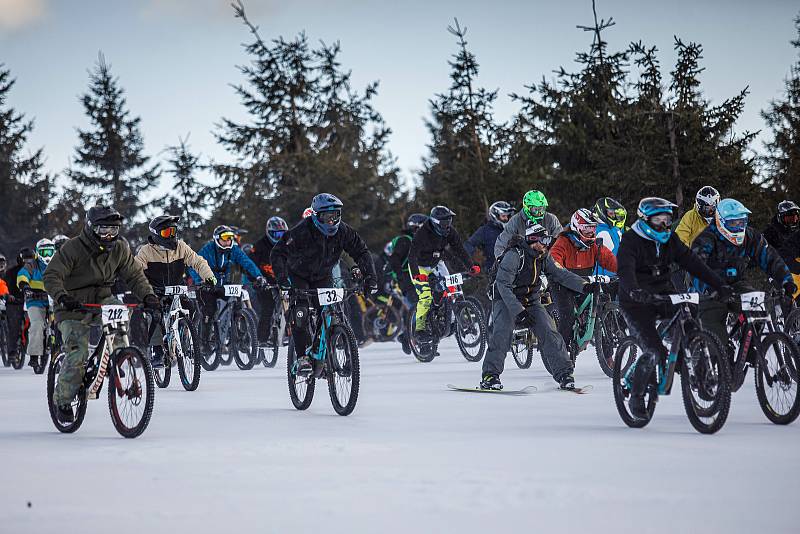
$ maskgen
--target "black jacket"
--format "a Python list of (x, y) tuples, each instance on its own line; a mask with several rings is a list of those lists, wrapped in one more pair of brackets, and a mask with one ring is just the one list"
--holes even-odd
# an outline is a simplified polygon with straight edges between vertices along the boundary
[(419, 272), (419, 266), (430, 267), (435, 267), (439, 261), (445, 259), (444, 253), (447, 246), (457, 256), (467, 269), (473, 265), (471, 258), (464, 248), (460, 236), (455, 228), (451, 228), (447, 236), (441, 236), (435, 232), (431, 222), (427, 221), (424, 225), (417, 230), (412, 240), (408, 257), (409, 268), (412, 276), (417, 276)]
[(271, 262), (271, 255), (274, 245), (267, 235), (264, 235), (263, 237), (254, 243), (250, 257), (262, 273), (263, 276), (271, 282), (275, 282)]
[(661, 244), (641, 236), (633, 229), (623, 234), (617, 256), (619, 284), (620, 289), (619, 298), (621, 303), (634, 303), (630, 298), (630, 291), (636, 288), (640, 288), (652, 294), (665, 294), (674, 293), (675, 289), (671, 282), (671, 275), (680, 267), (717, 290), (723, 286), (723, 281), (711, 270), (673, 233), (666, 244)]
[(23, 296), (22, 290), (17, 287), (16, 279), (19, 271), (25, 264), (18, 264), (7, 269), (3, 279), (5, 280), (8, 287), (9, 294), (21, 304)]
[(800, 230), (792, 230), (787, 228), (774, 218), (769, 225), (763, 230), (763, 236), (769, 245), (775, 249), (787, 265), (792, 274), (800, 275), (800, 261), (797, 260), (800, 256)]
[(391, 270), (395, 277), (408, 276), (407, 273), (408, 258), (414, 233), (409, 231), (405, 231), (393, 239), (394, 242), (392, 252), (388, 259)]
[(279, 281), (283, 278), (299, 277), (309, 282), (321, 282), (330, 278), (334, 266), (338, 261), (343, 251), (355, 260), (364, 275), (366, 281), (377, 281), (372, 259), (367, 246), (355, 230), (344, 222), (340, 223), (337, 233), (330, 237), (324, 236), (315, 226), (312, 217), (310, 217), (300, 222), (286, 233), (274, 247), (270, 257), (274, 275)]

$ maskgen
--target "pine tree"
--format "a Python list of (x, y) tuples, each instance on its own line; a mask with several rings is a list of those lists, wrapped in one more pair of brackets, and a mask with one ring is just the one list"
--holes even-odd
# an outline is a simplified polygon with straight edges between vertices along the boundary
[[(775, 200), (779, 201), (788, 197), (800, 203), (800, 56), (797, 62), (791, 66), (789, 76), (784, 82), (784, 94), (781, 100), (771, 102), (769, 108), (761, 113), (768, 126), (772, 131), (773, 138), (764, 144), (767, 152), (763, 159), (766, 177), (764, 184), (775, 192)], [(794, 20), (798, 38), (790, 42), (800, 54), (800, 15)]]
[(206, 239), (203, 231), (205, 210), (210, 206), (207, 197), (208, 188), (199, 181), (196, 175), (201, 166), (199, 162), (200, 156), (192, 153), (188, 144), (188, 137), (180, 139), (178, 144), (167, 148), (168, 156), (166, 172), (173, 177), (171, 192), (164, 204), (166, 213), (182, 217), (180, 223), (182, 230), (181, 238), (194, 247), (198, 246)]
[(83, 191), (90, 199), (113, 205), (129, 222), (127, 236), (132, 236), (131, 222), (142, 217), (147, 204), (143, 195), (156, 184), (160, 174), (158, 165), (149, 165), (150, 157), (143, 155), (144, 143), (140, 128), (140, 117), (132, 117), (118, 79), (113, 76), (109, 65), (101, 52), (94, 70), (90, 72), (90, 89), (80, 98), (90, 123), (90, 129), (78, 130), (80, 143), (77, 147), (73, 166), (65, 172), (73, 182), (75, 188)]
[(25, 119), (23, 115), (8, 105), (8, 95), (15, 82), (11, 77), (11, 72), (0, 63), (0, 200), (0, 249), (8, 255), (13, 254), (22, 246), (33, 246), (37, 240), (45, 236), (47, 228), (47, 214), (52, 188), (53, 179), (42, 172), (42, 149), (25, 154), (24, 150), (28, 137), (33, 129), (33, 121)]

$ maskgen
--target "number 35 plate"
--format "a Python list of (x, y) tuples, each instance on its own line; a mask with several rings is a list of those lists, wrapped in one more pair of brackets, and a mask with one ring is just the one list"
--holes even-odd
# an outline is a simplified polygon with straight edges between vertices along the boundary
[(344, 300), (344, 289), (338, 288), (318, 288), (317, 293), (320, 305), (328, 305), (338, 303)]

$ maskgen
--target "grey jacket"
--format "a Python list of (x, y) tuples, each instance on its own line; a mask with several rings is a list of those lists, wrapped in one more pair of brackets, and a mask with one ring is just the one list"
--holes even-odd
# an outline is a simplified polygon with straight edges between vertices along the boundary
[[(530, 221), (522, 210), (513, 216), (505, 226), (503, 231), (496, 240), (494, 250), (495, 257), (499, 257), (506, 249), (511, 238), (515, 235), (524, 236), (527, 227)], [(561, 225), (556, 216), (548, 212), (544, 215), (543, 225), (551, 236), (555, 239), (563, 230)]]
[(514, 293), (514, 283), (523, 266), (520, 262), (529, 261), (535, 262), (532, 273), (534, 278), (526, 283), (534, 288), (541, 284), (539, 278), (542, 273), (548, 276), (548, 280), (571, 289), (576, 292), (581, 293), (586, 283), (584, 279), (568, 270), (561, 267), (547, 254), (542, 257), (534, 258), (529, 254), (522, 256), (512, 250), (503, 256), (498, 267), (495, 283), (495, 290), (499, 295), (513, 317), (524, 311), (525, 307)]

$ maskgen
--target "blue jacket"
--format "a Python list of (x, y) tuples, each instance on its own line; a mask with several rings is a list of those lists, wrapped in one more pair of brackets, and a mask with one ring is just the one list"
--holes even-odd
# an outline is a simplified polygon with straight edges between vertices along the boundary
[(23, 282), (36, 292), (37, 297), (33, 299), (27, 299), (26, 303), (28, 307), (38, 307), (45, 308), (49, 304), (43, 281), (43, 275), (47, 265), (40, 259), (36, 259), (33, 265), (28, 263), (24, 264), (18, 272), (16, 282), (18, 287)]
[[(610, 249), (616, 257), (622, 237), (623, 231), (615, 226), (610, 226), (604, 223), (597, 224), (596, 235), (603, 238), (603, 245)], [(609, 276), (613, 276), (617, 274), (601, 267), (598, 267), (598, 272), (597, 274)], [(610, 239), (609, 239), (605, 236), (610, 236)]]
[[(228, 283), (231, 267), (234, 264), (238, 265), (250, 275), (254, 279), (262, 276), (260, 270), (252, 260), (243, 252), (239, 246), (234, 245), (229, 249), (220, 249), (213, 241), (209, 241), (200, 250), (197, 254), (205, 258), (216, 277), (218, 286)], [(189, 267), (188, 271), (190, 275), (197, 284), (204, 282), (199, 274), (193, 269)]]
[(484, 256), (483, 270), (487, 271), (494, 265), (496, 257), (494, 253), (495, 243), (503, 230), (503, 227), (492, 221), (487, 221), (477, 229), (464, 243), (464, 248), (471, 257), (476, 249), (480, 249)]

